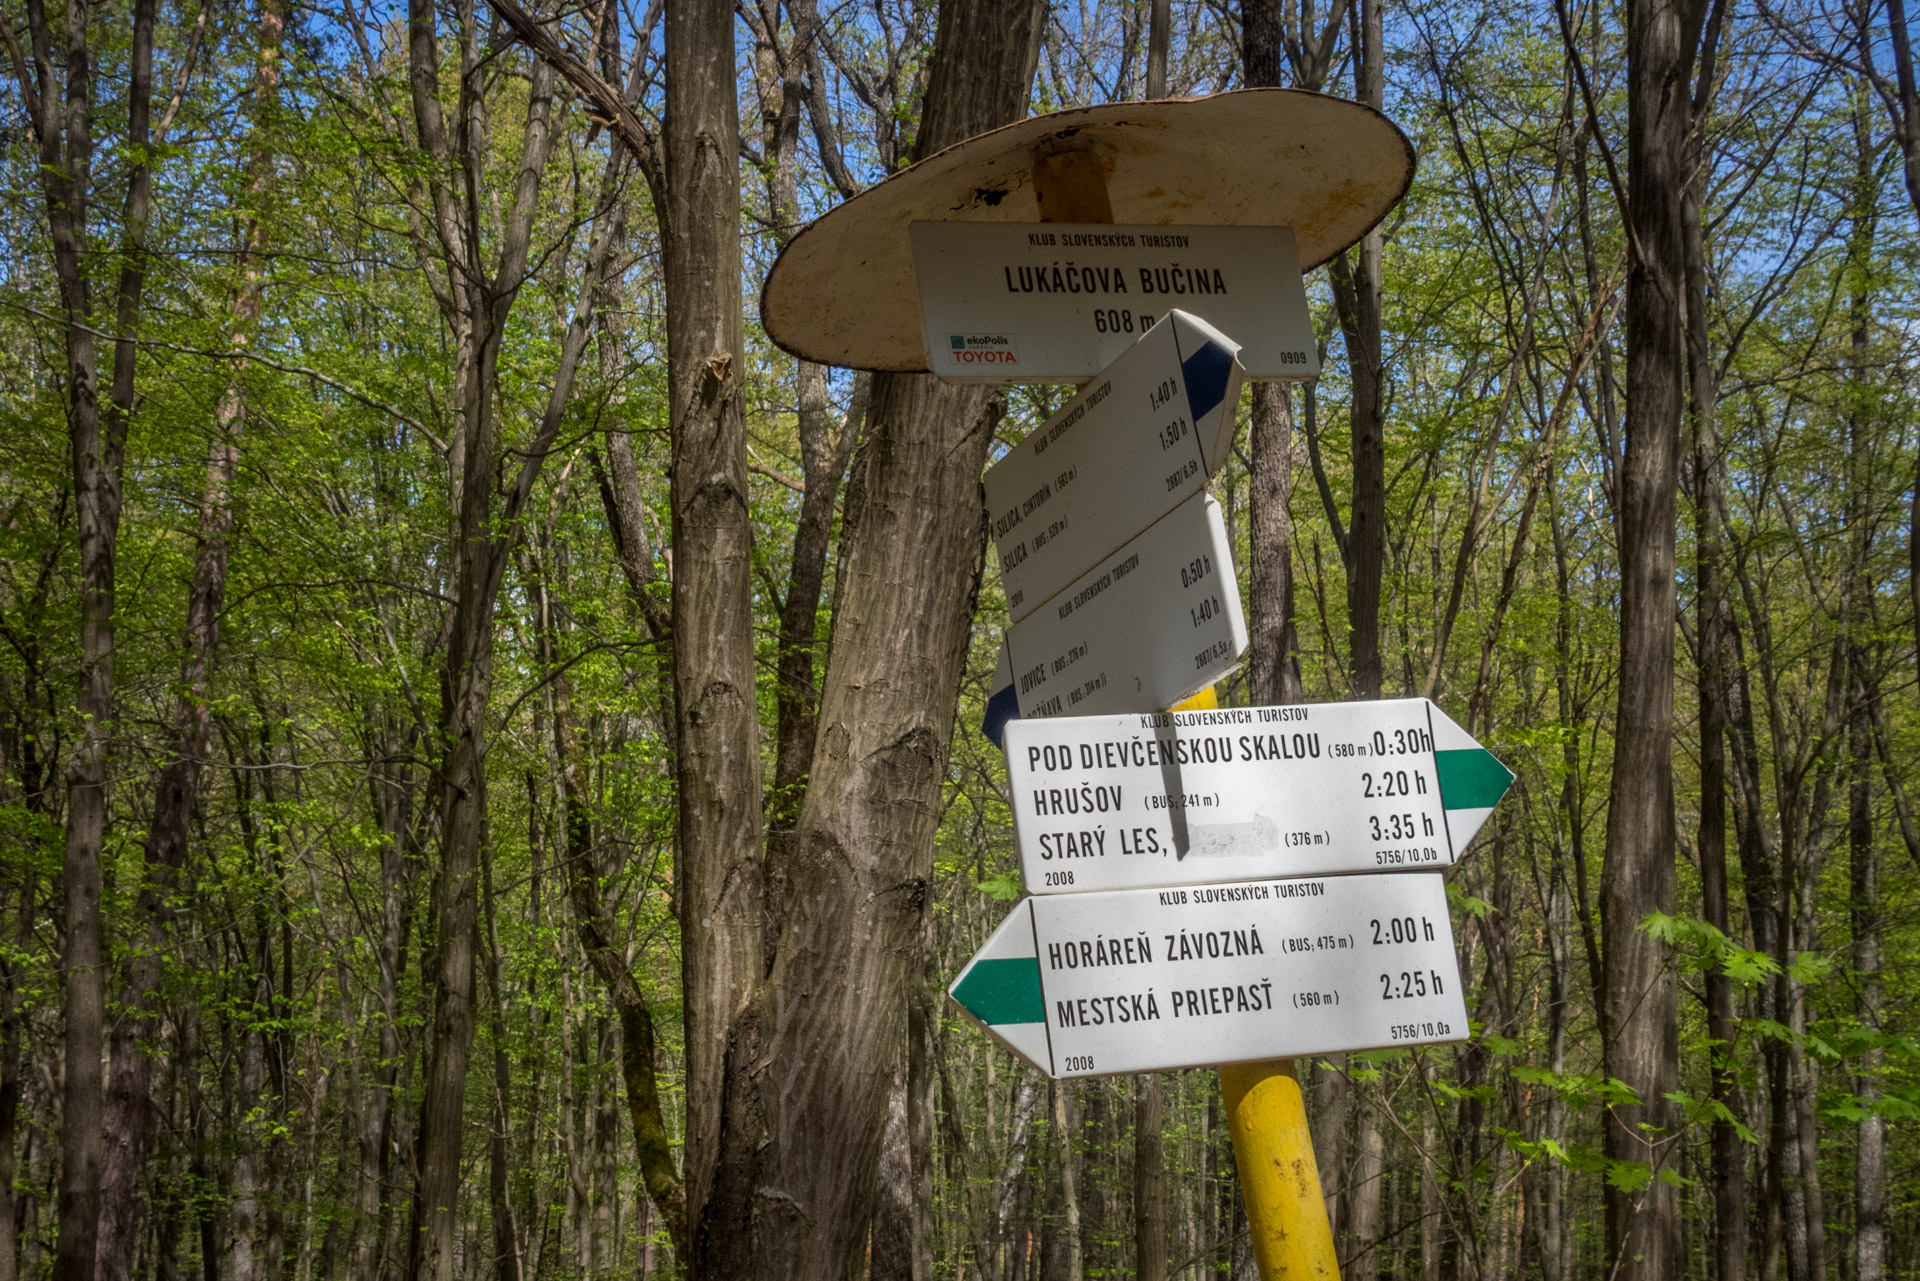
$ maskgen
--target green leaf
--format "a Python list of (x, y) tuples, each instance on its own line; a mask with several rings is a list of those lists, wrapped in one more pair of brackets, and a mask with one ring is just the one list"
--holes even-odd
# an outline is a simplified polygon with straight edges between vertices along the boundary
[(1023, 888), (1018, 872), (1007, 871), (1000, 874), (975, 881), (975, 888), (990, 897), (1002, 901), (1016, 901), (1022, 896)]
[(1622, 1191), (1635, 1192), (1642, 1190), (1651, 1183), (1653, 1176), (1652, 1168), (1644, 1163), (1616, 1160), (1608, 1160), (1604, 1178), (1608, 1184)]

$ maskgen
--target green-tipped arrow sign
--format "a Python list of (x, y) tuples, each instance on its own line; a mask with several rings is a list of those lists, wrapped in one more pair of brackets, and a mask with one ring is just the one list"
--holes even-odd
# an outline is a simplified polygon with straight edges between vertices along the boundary
[(1514, 774), (1427, 699), (1400, 700), (1008, 721), (1004, 739), (1025, 886), (1038, 894), (1214, 883), (1262, 877), (1437, 869), (1455, 863), (1511, 784)]
[(1029, 898), (1018, 905), (951, 986), (950, 996), (994, 1037), (1044, 1072), (1059, 1077), (1159, 1070), (1355, 1049), (1454, 1041), (1465, 1037), (1468, 1028), (1442, 877), (1429, 873), (1265, 881)]

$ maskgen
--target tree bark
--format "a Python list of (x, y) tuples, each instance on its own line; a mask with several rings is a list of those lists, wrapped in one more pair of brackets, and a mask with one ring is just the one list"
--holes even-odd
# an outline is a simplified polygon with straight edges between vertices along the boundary
[(1277, 383), (1257, 383), (1252, 388), (1250, 422), (1250, 555), (1249, 610), (1251, 695), (1258, 705), (1299, 703), (1305, 697), (1298, 664), (1293, 608), (1291, 492), (1291, 410), (1289, 389)]

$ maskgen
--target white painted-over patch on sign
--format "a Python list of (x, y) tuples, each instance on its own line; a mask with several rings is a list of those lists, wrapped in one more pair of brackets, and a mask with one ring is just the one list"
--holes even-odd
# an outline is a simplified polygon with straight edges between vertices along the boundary
[[(1238, 339), (1247, 376), (1256, 379), (1311, 379), (1321, 372), (1293, 230), (1281, 226), (1144, 225), (915, 221), (909, 228), (929, 371), (948, 380), (996, 382), (1075, 382), (1094, 377), (1172, 309), (1182, 309)], [(1019, 340), (999, 346), (982, 340), (1014, 334)]]
[(997, 742), (1001, 726), (1014, 717), (1059, 717), (1171, 706), (1226, 675), (1237, 665), (1249, 644), (1220, 505), (1199, 492), (1009, 627), (983, 729)]
[(1082, 390), (986, 471), (982, 482), (1011, 619), (1019, 622), (1106, 556), (1204, 488), (1229, 451), (1242, 381), (1235, 340), (1199, 319), (1176, 309), (1160, 320)]
[(1050, 1076), (1065, 1077), (1174, 1069), (1302, 1055), (1464, 1040), (1469, 1031), (1442, 877), (1431, 874), (1247, 881), (1218, 885), (1029, 898), (1020, 903), (950, 987), (950, 996), (1009, 1049)]
[(1226, 882), (1261, 877), (1437, 869), (1454, 864), (1507, 789), (1514, 775), (1426, 698), (1008, 721), (1004, 730), (1010, 794), (1025, 885), (1040, 894)]

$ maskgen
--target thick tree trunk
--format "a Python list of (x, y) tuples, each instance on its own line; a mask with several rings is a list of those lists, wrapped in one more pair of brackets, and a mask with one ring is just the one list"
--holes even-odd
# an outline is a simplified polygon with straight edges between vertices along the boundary
[[(864, 1265), (887, 1096), (912, 984), (958, 685), (984, 544), (977, 483), (1004, 402), (990, 391), (944, 386), (925, 376), (882, 374), (874, 378), (868, 428), (845, 505), (829, 667), (805, 803), (768, 879), (772, 970), (753, 1004), (724, 1031), (727, 1062), (711, 1195), (693, 1198), (695, 1270), (705, 1277), (845, 1278)], [(942, 8), (916, 153), (923, 155), (1024, 114), (1044, 12), (1034, 0), (954, 0)], [(751, 637), (742, 619), (739, 637), (747, 688), (741, 714), (751, 718)], [(721, 57), (712, 72), (731, 111), (731, 61)], [(735, 598), (745, 616), (744, 539), (737, 598), (709, 595), (723, 609)], [(704, 932), (707, 913), (690, 907), (683, 920), (691, 933)], [(758, 933), (758, 922), (738, 921), (727, 946)], [(727, 742), (736, 752), (754, 740), (750, 724)], [(707, 40), (725, 53), (724, 14)], [(682, 221), (675, 203), (675, 236), (706, 235)], [(690, 1109), (707, 1083), (690, 1071)], [(682, 794), (683, 814), (690, 817), (695, 796)], [(682, 671), (682, 695), (698, 690)], [(713, 971), (694, 976), (712, 991)], [(683, 834), (682, 858), (696, 843)], [(732, 204), (710, 216), (733, 217)]]
[(1346, 1156), (1350, 1087), (1343, 1069), (1345, 1055), (1315, 1056), (1312, 1071), (1312, 1135), (1317, 1170), (1321, 1171), (1323, 1196), (1332, 1234), (1338, 1241), (1347, 1209), (1347, 1191), (1351, 1185), (1351, 1171)]
[(1672, 1137), (1680, 1131), (1678, 1111), (1669, 1096), (1679, 1088), (1677, 984), (1670, 948), (1641, 929), (1647, 915), (1677, 910), (1672, 773), (1677, 472), (1681, 420), (1685, 409), (1684, 240), (1685, 154), (1690, 121), (1688, 89), (1700, 27), (1699, 7), (1682, 0), (1631, 0), (1628, 12), (1629, 102), (1629, 232), (1634, 246), (1627, 296), (1628, 428), (1617, 502), (1621, 574), (1619, 683), (1613, 771), (1601, 892), (1607, 1073), (1633, 1091), (1638, 1102), (1609, 1110), (1603, 1146), (1608, 1158), (1645, 1167), (1649, 1181), (1636, 1189), (1609, 1183), (1605, 1194), (1609, 1259), (1620, 1281), (1648, 1281), (1672, 1276), (1685, 1267), (1677, 1191), (1661, 1174), (1678, 1172)]
[[(941, 386), (926, 378), (882, 376), (876, 378), (871, 425), (848, 502), (830, 670), (807, 802), (774, 885), (781, 888), (779, 951), (765, 997), (740, 1022), (733, 1039), (722, 1183), (696, 1229), (697, 1265), (724, 1275), (842, 1276), (864, 1245), (894, 1046), (902, 1042), (923, 897), (929, 890), (931, 849), (967, 625), (980, 563), (978, 476), (1003, 403), (978, 391)], [(731, 1253), (751, 1244), (759, 1256), (751, 1265)]]
[(1304, 695), (1297, 657), (1293, 607), (1291, 492), (1291, 409), (1289, 388), (1272, 382), (1253, 385), (1249, 429), (1251, 450), (1249, 543), (1250, 547), (1249, 616), (1251, 696), (1258, 705), (1299, 703)]

